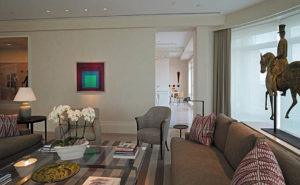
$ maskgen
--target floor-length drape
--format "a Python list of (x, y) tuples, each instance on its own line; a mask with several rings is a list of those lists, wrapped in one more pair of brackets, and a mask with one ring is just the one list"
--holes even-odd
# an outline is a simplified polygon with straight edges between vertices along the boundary
[(231, 57), (231, 29), (226, 29), (222, 30), (216, 31), (214, 33), (214, 68), (213, 75), (214, 73), (213, 86), (213, 110), (216, 114), (223, 113), (229, 116), (231, 115), (230, 109), (231, 105), (230, 104), (230, 81), (231, 67), (230, 63)]

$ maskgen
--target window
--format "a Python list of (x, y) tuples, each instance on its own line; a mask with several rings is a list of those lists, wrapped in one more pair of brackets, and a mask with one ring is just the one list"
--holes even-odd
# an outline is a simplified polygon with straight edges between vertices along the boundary
[[(279, 37), (277, 33), (279, 24), (286, 24), (286, 38), (288, 41), (288, 59), (289, 63), (300, 59), (300, 21), (296, 21), (300, 19), (300, 13), (280, 21), (280, 23), (274, 22), (253, 26), (248, 26), (244, 28), (232, 29), (231, 67), (231, 83), (231, 112), (233, 117), (241, 121), (256, 122), (262, 122), (272, 124), (274, 123), (270, 119), (271, 113), (271, 109), (269, 97), (268, 98), (268, 110), (265, 110), (265, 91), (266, 93), (265, 80), (266, 74), (260, 73), (260, 53), (271, 52), (276, 55)], [(286, 120), (285, 116), (286, 112), (292, 103), (292, 98), (289, 90), (288, 89), (286, 96), (278, 96), (278, 113), (279, 127), (283, 130), (300, 137), (300, 98), (297, 94), (298, 103), (292, 110), (290, 113), (290, 118)]]

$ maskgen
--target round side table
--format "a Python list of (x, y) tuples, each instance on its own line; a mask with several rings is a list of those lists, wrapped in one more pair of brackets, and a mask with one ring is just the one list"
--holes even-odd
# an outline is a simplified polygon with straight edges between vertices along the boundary
[(180, 131), (180, 139), (182, 134), (182, 129), (187, 129), (188, 127), (188, 125), (180, 124), (176, 124), (178, 125), (174, 125), (173, 128), (181, 130)]

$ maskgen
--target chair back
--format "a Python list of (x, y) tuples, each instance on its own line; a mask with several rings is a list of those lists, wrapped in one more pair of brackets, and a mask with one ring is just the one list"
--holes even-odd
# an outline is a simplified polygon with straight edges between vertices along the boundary
[(161, 122), (166, 119), (170, 120), (171, 116), (171, 109), (168, 107), (160, 106), (156, 106), (151, 108), (150, 108), (146, 114), (145, 113), (146, 121), (145, 119), (146, 125), (146, 127), (151, 128), (160, 128)]

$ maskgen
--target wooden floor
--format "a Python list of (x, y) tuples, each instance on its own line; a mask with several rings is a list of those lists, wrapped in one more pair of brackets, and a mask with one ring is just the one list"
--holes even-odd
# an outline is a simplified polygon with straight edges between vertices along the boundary
[[(161, 184), (165, 185), (169, 185), (171, 184), (170, 180), (170, 176), (171, 170), (170, 171), (171, 157), (171, 151), (169, 151), (165, 150), (164, 158), (163, 162), (160, 158), (160, 152), (159, 145), (154, 145), (152, 149), (150, 147), (148, 151), (147, 151), (143, 165), (143, 171), (142, 169), (139, 177), (138, 184), (139, 185), (157, 185)], [(102, 136), (102, 141), (129, 141), (136, 142), (136, 135), (134, 134), (120, 134), (104, 133)], [(179, 130), (170, 128), (169, 130), (168, 145), (169, 146), (170, 146), (170, 142), (172, 137), (179, 137)], [(53, 140), (55, 137), (54, 132), (48, 132), (48, 141)], [(184, 129), (181, 136), (184, 137), (185, 131)], [(37, 133), (44, 135), (44, 133), (42, 132), (34, 132)], [(143, 146), (150, 146), (147, 144), (143, 143)]]

